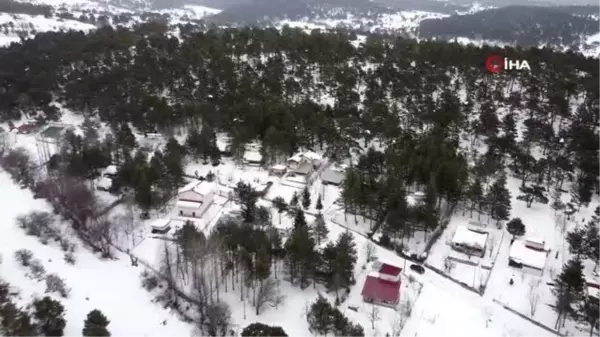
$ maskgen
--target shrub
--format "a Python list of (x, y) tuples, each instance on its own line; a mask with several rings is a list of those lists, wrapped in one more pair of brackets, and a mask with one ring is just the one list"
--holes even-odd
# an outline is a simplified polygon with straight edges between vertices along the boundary
[(158, 279), (155, 275), (151, 275), (146, 269), (141, 275), (142, 279), (142, 285), (146, 290), (151, 291), (155, 289), (158, 285)]
[(84, 327), (82, 331), (82, 336), (92, 336), (96, 337), (103, 336), (109, 336), (111, 335), (107, 328), (107, 327), (110, 322), (103, 313), (99, 310), (96, 309), (89, 312), (85, 321), (84, 322)]
[(15, 260), (20, 264), (25, 267), (29, 266), (33, 257), (33, 253), (31, 250), (25, 249), (19, 249), (21, 250), (17, 250), (14, 254)]
[(64, 316), (64, 308), (61, 303), (47, 296), (42, 299), (37, 299), (33, 301), (34, 313), (34, 317), (37, 319), (40, 332), (46, 336), (63, 336), (66, 323)]
[(46, 271), (42, 263), (39, 259), (34, 259), (30, 262), (30, 266), (31, 276), (35, 279), (39, 280), (43, 279)]
[(74, 256), (73, 252), (69, 252), (71, 251), (64, 253), (64, 260), (67, 264), (74, 265), (76, 262), (75, 256)]
[(59, 294), (62, 298), (68, 298), (70, 293), (70, 289), (66, 285), (64, 279), (60, 278), (58, 275), (54, 274), (47, 275), (45, 280), (46, 282), (46, 288), (45, 292), (48, 293), (55, 292)]

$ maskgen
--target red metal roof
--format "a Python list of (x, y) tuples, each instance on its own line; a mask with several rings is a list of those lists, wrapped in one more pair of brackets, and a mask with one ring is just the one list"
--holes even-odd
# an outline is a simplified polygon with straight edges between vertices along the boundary
[(396, 282), (384, 280), (373, 276), (367, 276), (361, 293), (363, 297), (370, 299), (374, 299), (381, 302), (397, 303), (399, 299), (400, 293), (400, 282)]
[(391, 265), (384, 263), (383, 263), (380, 268), (379, 271), (380, 273), (389, 275), (393, 276), (397, 276), (400, 274), (401, 270), (401, 268)]
[(35, 124), (24, 124), (17, 127), (17, 130), (20, 132), (28, 132), (33, 130), (37, 127), (36, 126)]

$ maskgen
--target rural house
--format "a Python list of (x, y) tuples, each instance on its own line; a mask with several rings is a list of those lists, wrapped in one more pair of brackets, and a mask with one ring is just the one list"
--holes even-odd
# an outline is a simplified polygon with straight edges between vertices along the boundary
[(289, 171), (296, 174), (303, 175), (307, 175), (311, 174), (320, 166), (322, 161), (322, 157), (318, 154), (311, 151), (307, 151), (309, 152), (299, 153), (291, 157), (287, 161), (287, 166)]
[(508, 264), (513, 267), (522, 269), (522, 270), (535, 275), (541, 276), (546, 263), (547, 255), (546, 251), (538, 249), (538, 246), (530, 247), (527, 240), (515, 240), (511, 246), (509, 254), (509, 259)]
[(178, 215), (189, 217), (201, 218), (202, 216), (210, 206), (213, 201), (215, 186), (214, 184), (206, 181), (194, 181), (179, 190), (176, 205)]
[(321, 179), (323, 184), (328, 184), (338, 186), (340, 185), (344, 178), (344, 172), (342, 169), (334, 168), (329, 168), (325, 170), (324, 170), (322, 174), (321, 175)]
[(473, 255), (483, 257), (485, 253), (486, 244), (488, 236), (488, 233), (486, 232), (474, 229), (464, 226), (458, 226), (456, 231), (452, 239), (451, 243), (451, 247), (455, 250), (469, 255)]
[(400, 295), (400, 284), (401, 286), (400, 276), (401, 268), (390, 264), (378, 262), (374, 262), (373, 269), (375, 270), (368, 274), (363, 286), (361, 294), (365, 302), (388, 306), (394, 306), (399, 303)]

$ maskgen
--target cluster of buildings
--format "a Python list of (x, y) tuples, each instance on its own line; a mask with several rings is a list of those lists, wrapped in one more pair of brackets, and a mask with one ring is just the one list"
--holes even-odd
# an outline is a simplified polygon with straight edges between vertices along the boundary
[[(527, 238), (520, 240), (516, 240), (512, 243), (509, 254), (508, 263), (510, 266), (521, 269), (529, 273), (542, 276), (549, 251), (546, 248), (544, 240), (533, 238)], [(483, 228), (471, 226), (458, 226), (452, 238), (451, 245), (452, 249), (470, 256), (484, 257), (489, 246), (489, 240), (492, 240), (489, 232)]]

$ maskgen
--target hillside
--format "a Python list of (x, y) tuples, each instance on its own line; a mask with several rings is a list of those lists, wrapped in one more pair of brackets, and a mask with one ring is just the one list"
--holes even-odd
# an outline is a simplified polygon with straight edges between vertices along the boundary
[(577, 6), (565, 7), (512, 6), (485, 10), (466, 15), (455, 15), (439, 19), (431, 19), (421, 22), (419, 28), (419, 35), (423, 38), (436, 38), (451, 39), (459, 37), (500, 41), (526, 46), (550, 45), (557, 46), (579, 46), (588, 36), (598, 33), (598, 17), (600, 10), (597, 6), (581, 7)]

